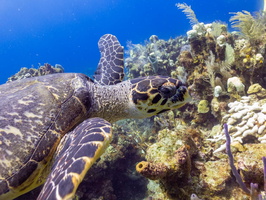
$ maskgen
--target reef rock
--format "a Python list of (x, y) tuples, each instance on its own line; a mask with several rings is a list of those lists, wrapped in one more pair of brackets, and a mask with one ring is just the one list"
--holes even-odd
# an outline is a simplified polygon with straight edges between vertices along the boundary
[(27, 68), (25, 67), (21, 68), (19, 72), (9, 78), (7, 82), (9, 82), (26, 78), (40, 76), (56, 73), (63, 73), (64, 71), (63, 67), (61, 65), (57, 64), (56, 63), (55, 67), (54, 67), (47, 63), (43, 64), (45, 65), (39, 67), (38, 69), (32, 68)]

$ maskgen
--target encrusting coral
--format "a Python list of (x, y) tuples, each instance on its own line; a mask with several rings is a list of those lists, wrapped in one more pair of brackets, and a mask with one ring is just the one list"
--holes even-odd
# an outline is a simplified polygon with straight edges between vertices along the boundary
[(208, 104), (209, 104), (207, 100), (201, 100), (198, 104), (198, 111), (197, 109), (198, 113), (205, 113), (209, 112), (210, 109)]

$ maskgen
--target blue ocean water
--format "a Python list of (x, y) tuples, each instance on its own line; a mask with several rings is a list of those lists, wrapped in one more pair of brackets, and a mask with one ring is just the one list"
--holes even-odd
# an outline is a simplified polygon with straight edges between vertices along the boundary
[(235, 12), (245, 10), (252, 12), (261, 10), (263, 6), (263, 0), (225, 0), (221, 1), (197, 0), (188, 0), (179, 2), (176, 0), (134, 0), (130, 1), (122, 0), (42, 0), (35, 1), (25, 0), (0, 0), (0, 63), (1, 67), (0, 78), (0, 84), (6, 83), (7, 78), (19, 71), (21, 67), (38, 67), (39, 64), (48, 63), (52, 65), (61, 64), (64, 68), (66, 72), (79, 72), (88, 74), (92, 74), (96, 68), (100, 56), (97, 45), (98, 40), (103, 34), (110, 33), (116, 35), (123, 46), (126, 46), (127, 41), (131, 41), (135, 44), (142, 43), (152, 35), (156, 35), (161, 39), (167, 39), (181, 35), (185, 35), (187, 31), (191, 29), (189, 22), (186, 17), (175, 5), (177, 3), (186, 3), (191, 6), (200, 22), (208, 23), (218, 20), (225, 22), (229, 24), (230, 12)]

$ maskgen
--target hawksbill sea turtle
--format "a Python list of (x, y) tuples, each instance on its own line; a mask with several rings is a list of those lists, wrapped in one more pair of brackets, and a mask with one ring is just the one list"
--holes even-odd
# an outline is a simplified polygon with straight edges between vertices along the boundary
[(188, 90), (182, 82), (173, 78), (162, 76), (149, 76), (123, 81), (124, 73), (123, 48), (115, 36), (107, 34), (100, 38), (98, 43), (101, 55), (100, 61), (93, 80), (83, 74), (75, 73), (62, 73), (30, 78), (7, 83), (0, 86), (0, 106), (1, 110), (0, 119), (0, 200), (8, 200), (13, 199), (43, 184), (44, 185), (37, 199), (42, 200), (67, 200), (73, 198), (78, 187), (89, 169), (105, 150), (110, 142), (112, 135), (111, 123), (121, 119), (130, 118), (146, 118), (163, 112), (181, 107), (191, 99)]

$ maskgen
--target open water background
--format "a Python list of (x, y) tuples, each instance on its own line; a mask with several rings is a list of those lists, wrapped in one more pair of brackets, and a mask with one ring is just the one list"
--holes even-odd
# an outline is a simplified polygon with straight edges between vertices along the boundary
[(21, 67), (37, 67), (41, 64), (46, 63), (50, 63), (51, 65), (60, 64), (64, 67), (65, 72), (79, 72), (91, 75), (96, 68), (100, 56), (97, 45), (98, 39), (107, 32), (117, 36), (122, 45), (126, 46), (127, 41), (131, 41), (135, 44), (142, 43), (152, 35), (156, 35), (161, 39), (167, 39), (181, 35), (185, 35), (187, 31), (191, 29), (189, 21), (186, 17), (175, 5), (177, 3), (186, 3), (191, 6), (200, 22), (209, 23), (218, 20), (230, 24), (229, 20), (232, 15), (228, 12), (235, 12), (245, 10), (252, 12), (262, 10), (263, 6), (263, 0), (192, 0), (181, 1), (171, 0), (0, 0), (0, 84), (6, 83), (7, 78), (19, 71)]

